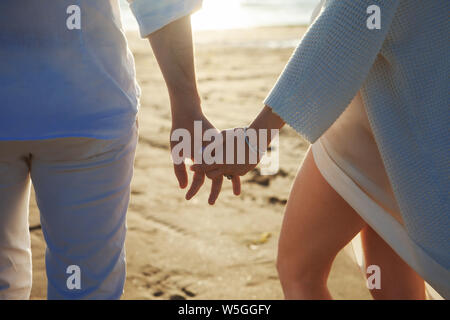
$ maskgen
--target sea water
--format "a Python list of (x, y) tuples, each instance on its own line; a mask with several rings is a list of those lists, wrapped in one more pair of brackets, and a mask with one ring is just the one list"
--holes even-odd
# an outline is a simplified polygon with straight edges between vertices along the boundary
[[(193, 30), (209, 30), (275, 26), (306, 25), (309, 23), (311, 15), (314, 9), (318, 4), (320, 0), (203, 0), (203, 5), (202, 10), (196, 13), (192, 17)], [(126, 0), (120, 0), (123, 22), (125, 30), (137, 30), (137, 24), (129, 8)]]

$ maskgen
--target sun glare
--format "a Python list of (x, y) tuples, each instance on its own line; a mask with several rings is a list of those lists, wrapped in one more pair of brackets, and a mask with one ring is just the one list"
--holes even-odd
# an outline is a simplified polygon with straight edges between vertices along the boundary
[(245, 18), (241, 10), (239, 10), (240, 6), (239, 0), (204, 0), (202, 10), (196, 13), (192, 17), (192, 25), (194, 30), (219, 29), (227, 29), (245, 26)]

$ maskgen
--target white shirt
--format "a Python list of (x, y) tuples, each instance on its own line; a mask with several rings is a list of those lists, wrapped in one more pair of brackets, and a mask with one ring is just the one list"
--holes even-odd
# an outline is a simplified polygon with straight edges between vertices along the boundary
[[(137, 112), (140, 91), (135, 79), (135, 68), (132, 55), (127, 45), (122, 26), (118, 0), (41, 0), (37, 1), (25, 0), (1, 0), (0, 8), (0, 140), (30, 140), (66, 137), (90, 137), (102, 139), (116, 138), (128, 132), (134, 124)], [(143, 38), (167, 24), (191, 13), (201, 6), (201, 0), (134, 0), (130, 5), (140, 27), (140, 33)]]

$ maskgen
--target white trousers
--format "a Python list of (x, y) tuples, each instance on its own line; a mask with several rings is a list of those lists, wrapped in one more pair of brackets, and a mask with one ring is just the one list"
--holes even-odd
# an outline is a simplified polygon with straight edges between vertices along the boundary
[(28, 212), (31, 180), (34, 186), (39, 209), (42, 229), (47, 244), (46, 255), (46, 269), (48, 281), (48, 299), (118, 299), (122, 295), (125, 278), (125, 257), (124, 244), (126, 229), (126, 213), (129, 201), (130, 189), (138, 131), (135, 125), (127, 135), (117, 139), (101, 140), (90, 138), (63, 138), (43, 140), (17, 141), (0, 141), (0, 299), (29, 299), (32, 282), (32, 271)]

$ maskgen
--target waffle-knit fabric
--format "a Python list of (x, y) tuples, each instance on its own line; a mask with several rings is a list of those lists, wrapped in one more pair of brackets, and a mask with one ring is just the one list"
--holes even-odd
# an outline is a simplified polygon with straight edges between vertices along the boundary
[[(404, 221), (409, 236), (437, 262), (446, 268), (450, 269), (450, 210), (449, 206), (450, 174), (450, 154), (449, 131), (450, 109), (448, 84), (450, 67), (449, 44), (450, 24), (448, 16), (450, 9), (450, 1), (434, 0), (358, 0), (327, 0), (320, 14), (304, 36), (265, 102), (290, 125), (310, 142), (314, 142), (329, 128), (345, 109), (357, 92), (361, 89), (366, 110)], [(366, 22), (371, 15), (366, 9), (375, 3), (380, 9), (381, 29), (368, 29)]]

